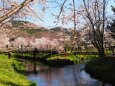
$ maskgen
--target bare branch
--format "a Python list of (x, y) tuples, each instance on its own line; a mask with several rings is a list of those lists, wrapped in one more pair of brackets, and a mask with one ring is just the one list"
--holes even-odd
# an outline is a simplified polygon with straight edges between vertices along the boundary
[(60, 16), (64, 9), (64, 6), (66, 2), (66, 0), (63, 1), (65, 2), (63, 2), (61, 7), (60, 10), (58, 17), (58, 19), (57, 24), (59, 21)]
[(6, 19), (10, 17), (20, 10), (22, 8), (26, 6), (28, 6), (26, 5), (33, 1), (34, 0), (26, 0), (19, 5), (14, 8), (13, 8), (8, 12), (2, 16), (0, 16), (0, 23), (1, 23), (6, 20)]
[(33, 10), (28, 6), (27, 6), (36, 17), (42, 21), (44, 21), (33, 11), (35, 10)]

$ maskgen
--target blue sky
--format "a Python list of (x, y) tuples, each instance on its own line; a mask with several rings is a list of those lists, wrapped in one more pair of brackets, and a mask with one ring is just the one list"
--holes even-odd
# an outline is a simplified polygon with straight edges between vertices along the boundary
[[(38, 9), (38, 11), (37, 9), (38, 13), (42, 15), (43, 14), (44, 14), (44, 18), (43, 16), (42, 19), (44, 21), (40, 21), (40, 20), (36, 18), (37, 19), (33, 19), (32, 17), (27, 18), (26, 20), (27, 20), (34, 23), (48, 28), (55, 27), (56, 27), (56, 25), (54, 22), (55, 21), (55, 17), (51, 15), (53, 14), (51, 13), (55, 14), (59, 14), (59, 9), (60, 8), (56, 7), (57, 6), (57, 4), (53, 3), (49, 3), (45, 6), (48, 7), (55, 7), (55, 8), (51, 8), (47, 9), (45, 13), (41, 13), (43, 12), (39, 9), (42, 8), (42, 5), (39, 5), (33, 6)], [(107, 13), (108, 15), (112, 15), (111, 6), (111, 5), (115, 6), (115, 0), (109, 0), (108, 6), (107, 9)], [(73, 24), (69, 23), (71, 24), (66, 25), (58, 24), (57, 26), (68, 27), (73, 27)], [(82, 2), (79, 2), (83, 0), (75, 0), (76, 2), (76, 8), (78, 8), (78, 7), (81, 3)], [(58, 3), (62, 3), (64, 1), (62, 0), (56, 0), (60, 2)], [(71, 1), (73, 0), (68, 0), (68, 1), (66, 4), (70, 3), (68, 2)]]
[[(70, 23), (69, 25), (63, 25), (59, 23), (58, 24), (57, 26), (55, 22), (54, 24), (55, 18), (56, 17), (51, 15), (53, 14), (58, 15), (60, 11), (60, 8), (56, 6), (60, 6), (55, 3), (48, 3), (46, 7), (47, 7), (47, 6), (51, 8), (47, 9), (45, 13), (44, 12), (44, 17), (42, 18), (44, 21), (44, 22), (39, 20), (39, 19), (28, 18), (27, 20), (29, 20), (29, 21), (34, 23), (45, 27), (50, 28), (58, 26), (69, 27), (74, 26)], [(41, 9), (42, 5), (36, 5), (38, 6), (34, 6), (36, 7), (40, 10), (38, 11), (41, 12), (40, 7)], [(75, 5), (78, 6), (79, 6), (80, 2), (81, 4), (80, 0), (75, 0), (77, 4)], [(70, 1), (73, 1), (71, 0), (66, 0), (68, 1), (64, 4), (66, 5), (70, 3)], [(60, 3), (63, 3), (64, 0), (56, 0)], [(77, 7), (76, 6), (76, 8), (77, 8)]]

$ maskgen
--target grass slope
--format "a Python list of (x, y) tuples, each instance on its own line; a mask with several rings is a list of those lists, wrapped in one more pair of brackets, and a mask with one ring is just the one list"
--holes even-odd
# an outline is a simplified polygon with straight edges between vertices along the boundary
[(14, 59), (8, 59), (7, 55), (5, 55), (1, 54), (0, 57), (0, 86), (34, 86), (34, 83), (31, 82), (27, 80), (25, 76), (22, 74), (18, 73), (19, 71), (23, 71), (24, 70), (24, 66), (19, 62)]

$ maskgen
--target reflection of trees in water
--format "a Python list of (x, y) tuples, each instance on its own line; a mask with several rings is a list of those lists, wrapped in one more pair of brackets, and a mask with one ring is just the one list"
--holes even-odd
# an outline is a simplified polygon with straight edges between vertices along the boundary
[(25, 62), (26, 67), (26, 71), (28, 74), (35, 73), (35, 75), (37, 71), (36, 64), (36, 63), (29, 62)]
[(36, 74), (37, 76), (38, 72), (39, 72), (43, 70), (46, 70), (48, 68), (41, 65), (38, 65), (37, 62), (26, 62), (24, 63), (26, 66), (26, 72), (28, 72), (28, 74)]
[(73, 76), (73, 80), (75, 84), (75, 86), (77, 86), (81, 84), (81, 85), (85, 85), (86, 86), (85, 83), (86, 83), (84, 77), (85, 77), (82, 71), (83, 65), (81, 64), (77, 65), (76, 67), (76, 65), (72, 66), (71, 70), (72, 68), (73, 71), (72, 72)]
[(34, 74), (38, 75), (37, 74), (37, 66), (35, 61), (33, 64), (33, 68)]
[(52, 80), (52, 75), (50, 71), (50, 70), (47, 71), (43, 73), (45, 74), (42, 74), (42, 76), (47, 82), (47, 86), (51, 86)]
[(85, 75), (82, 71), (82, 70), (84, 66), (85, 65), (80, 64), (79, 65), (75, 66), (77, 65), (72, 66), (72, 68), (70, 69), (74, 70), (72, 72), (73, 76), (73, 80), (75, 84), (75, 86), (87, 86), (88, 82), (87, 84), (86, 79), (85, 77), (84, 79)]
[[(57, 85), (59, 85), (59, 86), (73, 86), (74, 85), (74, 83), (72, 83), (73, 82), (73, 79), (71, 80), (72, 77), (70, 76), (73, 75), (71, 74), (71, 70), (72, 68), (70, 68), (70, 72), (66, 71), (64, 68), (57, 68), (57, 69), (52, 69), (45, 72), (43, 72), (40, 74), (40, 77), (42, 77), (47, 82), (47, 86), (53, 86), (54, 83), (56, 83)], [(76, 73), (76, 72), (75, 72)], [(74, 76), (75, 76), (75, 75)], [(71, 80), (71, 81), (70, 80)], [(72, 81), (72, 82), (71, 81)]]
[[(52, 85), (56, 82), (57, 84), (63, 83), (64, 79), (63, 81), (64, 77), (63, 79), (64, 74), (64, 70), (62, 69), (57, 69), (59, 68), (55, 69), (52, 69), (45, 71), (40, 74), (40, 78), (41, 77), (47, 82), (47, 86), (54, 86)], [(59, 83), (57, 83), (58, 81)]]
[(38, 63), (34, 62), (34, 63), (30, 63), (26, 65), (26, 66), (29, 72), (30, 71), (34, 71), (34, 76), (36, 73), (37, 77), (38, 77), (42, 80), (46, 82), (43, 83), (46, 83), (47, 86), (56, 86), (54, 85), (59, 86), (106, 86), (106, 84), (101, 82), (101, 81), (94, 80), (87, 75), (84, 70), (81, 69), (85, 66), (82, 64), (76, 65), (64, 67), (65, 68), (57, 68), (55, 69), (51, 68), (41, 72), (38, 72), (46, 67), (44, 66), (40, 66), (36, 64)]
[(72, 73), (73, 71), (72, 75), (73, 73), (73, 81), (75, 82), (75, 86), (93, 86), (91, 85), (96, 86), (106, 86), (106, 84), (100, 81), (94, 80), (93, 82), (92, 78), (88, 77), (88, 74), (86, 74), (83, 68), (84, 68), (84, 65), (82, 64), (78, 64), (80, 65), (75, 66), (77, 65), (73, 65), (71, 69), (73, 70)]
[[(76, 71), (77, 73), (76, 68), (75, 66), (72, 66), (73, 72), (73, 78), (74, 82), (78, 83), (77, 82), (77, 78)], [(77, 84), (75, 85), (77, 86)]]

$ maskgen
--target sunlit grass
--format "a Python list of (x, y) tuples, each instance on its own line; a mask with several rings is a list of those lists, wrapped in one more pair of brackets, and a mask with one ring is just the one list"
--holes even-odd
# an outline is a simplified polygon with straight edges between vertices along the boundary
[(87, 59), (96, 58), (100, 57), (97, 55), (76, 55), (78, 58), (83, 59)]
[(69, 59), (70, 61), (74, 61), (74, 63), (79, 63), (81, 61), (90, 59), (99, 58), (99, 56), (97, 55), (74, 55), (71, 53), (70, 52), (67, 56), (57, 55), (53, 55), (49, 58), (46, 60), (50, 60), (61, 59)]
[(24, 70), (24, 66), (19, 62), (18, 63), (15, 59), (11, 58), (13, 59), (8, 59), (8, 56), (6, 55), (1, 54), (0, 57), (0, 86), (30, 86), (33, 84), (28, 80), (27, 79), (24, 75), (23, 75), (19, 73), (17, 73), (17, 69), (19, 72), (20, 70)]

